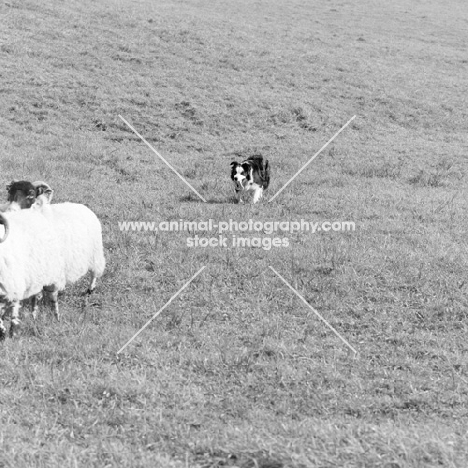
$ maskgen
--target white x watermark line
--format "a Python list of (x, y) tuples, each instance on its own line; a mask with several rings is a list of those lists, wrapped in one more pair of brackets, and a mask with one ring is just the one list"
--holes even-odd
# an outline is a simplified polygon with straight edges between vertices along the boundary
[(120, 354), (142, 331), (165, 309), (183, 290), (187, 288), (190, 283), (207, 267), (203, 266), (183, 287), (178, 290), (176, 294), (173, 295), (165, 305), (154, 314), (150, 320), (148, 320), (146, 324), (136, 333), (132, 337), (116, 354)]
[(330, 325), (326, 319), (305, 300), (303, 296), (298, 293), (273, 267), (269, 265), (269, 267), (288, 287), (297, 296), (321, 319), (323, 323), (331, 329), (335, 335), (339, 337), (341, 341), (345, 344), (356, 354), (358, 353), (356, 349), (344, 338)]
[(201, 200), (206, 203), (207, 202), (203, 196), (177, 171), (156, 149), (154, 149), (144, 137), (138, 133), (136, 129), (119, 114), (119, 118), (139, 137), (158, 157), (178, 176)]
[(307, 163), (303, 165), (299, 171), (276, 193), (268, 202), (270, 202), (274, 200), (292, 181), (311, 163), (329, 144), (354, 120), (356, 116), (357, 115), (354, 115), (332, 138), (323, 145), (321, 149), (316, 153), (313, 156)]

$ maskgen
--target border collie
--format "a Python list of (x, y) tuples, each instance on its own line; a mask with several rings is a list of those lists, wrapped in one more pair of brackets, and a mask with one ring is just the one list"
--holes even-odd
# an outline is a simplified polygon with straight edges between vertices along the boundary
[(270, 170), (268, 161), (265, 161), (265, 166), (263, 163), (263, 155), (254, 155), (240, 163), (235, 161), (231, 162), (231, 166), (232, 170), (231, 174), (231, 178), (235, 184), (236, 197), (239, 203), (243, 203), (244, 202), (243, 198), (249, 195), (249, 192), (253, 192), (253, 204), (257, 203), (263, 195), (263, 191), (269, 186), (270, 178)]

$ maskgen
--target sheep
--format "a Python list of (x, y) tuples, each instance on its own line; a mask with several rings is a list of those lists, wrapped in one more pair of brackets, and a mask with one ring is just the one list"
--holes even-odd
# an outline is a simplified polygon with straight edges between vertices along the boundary
[(62, 290), (66, 286), (65, 262), (63, 256), (56, 253), (62, 248), (55, 227), (39, 210), (20, 210), (0, 214), (0, 340), (5, 338), (6, 330), (2, 320), (6, 310), (11, 314), (10, 337), (14, 336), (20, 322), (19, 317), (20, 301), (40, 294), (44, 287), (54, 291)]
[[(105, 268), (105, 259), (103, 249), (101, 223), (95, 214), (83, 204), (69, 203), (50, 204), (54, 192), (46, 182), (38, 181), (33, 183), (37, 198), (31, 209), (41, 212), (52, 224), (58, 236), (60, 244), (59, 254), (63, 257), (65, 264), (65, 274), (67, 284), (76, 282), (91, 270), (91, 277), (87, 292), (88, 295), (92, 293), (96, 286), (97, 279), (102, 276)], [(44, 292), (51, 298), (55, 308), (55, 316), (59, 320), (58, 304), (56, 298), (58, 293), (57, 289), (44, 288)]]
[[(36, 192), (35, 186), (31, 182), (23, 180), (20, 181), (16, 179), (6, 186), (7, 194), (7, 203), (0, 204), (0, 212), (19, 211), (17, 210), (30, 208), (36, 200), (35, 192)], [(37, 314), (38, 300), (42, 295), (42, 294), (32, 297), (31, 304), (33, 315)]]
[[(17, 210), (30, 208), (36, 200), (36, 188), (31, 182), (23, 180), (22, 181), (14, 180), (6, 186), (7, 194), (7, 203), (0, 204), (0, 212), (19, 211)], [(38, 299), (42, 298), (42, 293), (31, 298), (31, 305), (33, 316), (37, 315), (38, 303)]]
[[(12, 337), (19, 324), (19, 312), (20, 300), (30, 298), (32, 302), (32, 316), (36, 319), (38, 308), (38, 300), (43, 290), (52, 303), (55, 316), (59, 321), (58, 292), (64, 288), (66, 284), (74, 283), (89, 271), (93, 274), (87, 291), (88, 295), (95, 289), (97, 278), (102, 276), (105, 266), (105, 260), (103, 250), (101, 225), (95, 214), (84, 205), (72, 203), (50, 204), (54, 192), (46, 182), (38, 181), (31, 184), (27, 181), (28, 188), (33, 187), (34, 193), (32, 197), (34, 201), (29, 210), (21, 210), (21, 213), (27, 212), (34, 213), (33, 218), (41, 219), (42, 223), (34, 222), (21, 224), (24, 230), (32, 234), (37, 233), (37, 243), (33, 242), (29, 239), (23, 239), (26, 248), (22, 252), (18, 253), (20, 242), (16, 242), (15, 247), (9, 249), (10, 256), (7, 260), (21, 265), (23, 252), (30, 252), (33, 244), (36, 255), (40, 260), (38, 264), (42, 265), (43, 261), (42, 251), (47, 251), (47, 258), (51, 264), (52, 277), (57, 279), (43, 282), (42, 287), (29, 288), (27, 293), (6, 294), (7, 289), (2, 286), (2, 271), (0, 267), (0, 338), (5, 336), (5, 328), (1, 320), (5, 308), (1, 304), (7, 304), (11, 310), (12, 318), (10, 332)], [(0, 223), (4, 225), (5, 234), (0, 244), (9, 238), (12, 225), (8, 218), (2, 217)], [(10, 211), (23, 207), (28, 209), (28, 203), (17, 203), (10, 207)], [(16, 272), (16, 277), (21, 278), (21, 274)], [(0, 263), (2, 260), (2, 253), (0, 249)], [(14, 223), (15, 231), (19, 229)], [(40, 265), (37, 269), (41, 270)]]

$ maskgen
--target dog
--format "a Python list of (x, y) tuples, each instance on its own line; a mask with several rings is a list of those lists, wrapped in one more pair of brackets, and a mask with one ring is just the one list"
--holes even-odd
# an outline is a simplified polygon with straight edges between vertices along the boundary
[(270, 171), (269, 162), (265, 160), (265, 166), (263, 163), (263, 155), (254, 155), (240, 163), (235, 161), (231, 162), (231, 178), (235, 184), (236, 197), (239, 203), (243, 203), (246, 196), (249, 195), (249, 192), (253, 192), (253, 198), (252, 203), (255, 204), (261, 199), (264, 190), (268, 188), (270, 180)]

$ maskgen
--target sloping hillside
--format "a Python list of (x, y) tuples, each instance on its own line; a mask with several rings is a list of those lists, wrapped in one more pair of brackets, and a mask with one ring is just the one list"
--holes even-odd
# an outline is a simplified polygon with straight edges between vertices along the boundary
[[(83, 301), (84, 281), (69, 287), (60, 298), (63, 320), (57, 324), (46, 307), (35, 324), (25, 308), (20, 338), (0, 343), (0, 467), (59, 466), (263, 467), (465, 467), (467, 463), (466, 403), (468, 394), (467, 319), (467, 71), (468, 9), (463, 1), (310, 1), (102, 0), (45, 0), (41, 2), (11, 0), (0, 5), (0, 183), (14, 179), (47, 180), (54, 188), (56, 202), (69, 200), (89, 205), (102, 220), (108, 268), (88, 306)], [(354, 223), (355, 230), (268, 230), (186, 231), (122, 231), (123, 222), (203, 222), (211, 219), (216, 223), (275, 222)], [(229, 162), (260, 152), (272, 166), (272, 182), (261, 204), (252, 206), (235, 204)], [(206, 269), (119, 356), (115, 353), (204, 265)], [(355, 114), (353, 122), (270, 204), (268, 200)], [(121, 115), (208, 201), (204, 203), (123, 123)], [(278, 277), (270, 265), (359, 352), (355, 356)], [(227, 238), (227, 247), (191, 247), (194, 238)]]

